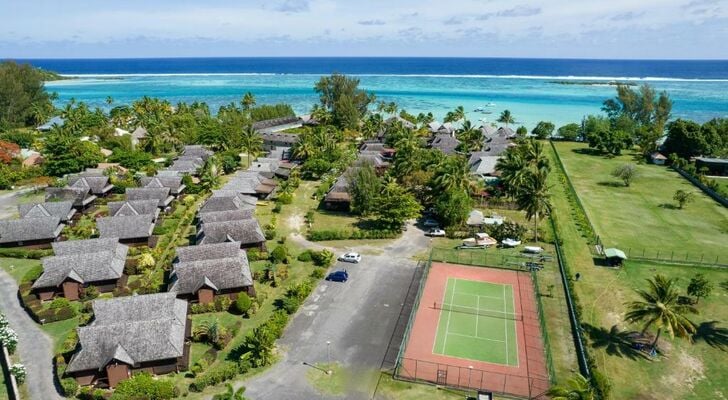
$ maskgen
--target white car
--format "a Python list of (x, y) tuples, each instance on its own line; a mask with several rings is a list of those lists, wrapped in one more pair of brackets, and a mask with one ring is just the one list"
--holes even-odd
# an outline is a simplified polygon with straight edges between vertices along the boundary
[(343, 262), (358, 263), (361, 261), (361, 255), (357, 253), (351, 252), (343, 255), (338, 258), (338, 260)]
[(446, 236), (446, 232), (443, 230), (438, 228), (434, 228), (425, 233), (427, 234), (425, 235), (432, 237), (444, 237)]

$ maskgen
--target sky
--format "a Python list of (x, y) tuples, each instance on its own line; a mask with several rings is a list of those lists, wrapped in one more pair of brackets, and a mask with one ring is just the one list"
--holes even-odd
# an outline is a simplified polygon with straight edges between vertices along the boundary
[(237, 0), (131, 0), (117, 1), (81, 0), (0, 0), (0, 58), (202, 57), (223, 56), (395, 56), (674, 59), (728, 59), (728, 0), (517, 0), (513, 1), (473, 0)]

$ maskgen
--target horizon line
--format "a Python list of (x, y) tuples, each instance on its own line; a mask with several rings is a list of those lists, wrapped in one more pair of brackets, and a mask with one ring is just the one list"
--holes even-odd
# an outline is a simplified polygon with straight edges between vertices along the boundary
[(509, 59), (536, 60), (592, 61), (656, 61), (711, 62), (728, 62), (728, 58), (612, 58), (598, 58), (562, 57), (538, 57), (518, 56), (514, 57), (494, 56), (378, 56), (368, 55), (366, 56), (186, 56), (152, 57), (125, 56), (115, 57), (10, 57), (4, 56), (0, 57), (0, 61), (15, 61), (54, 60), (161, 60), (188, 59), (449, 59), (472, 60), (505, 60)]

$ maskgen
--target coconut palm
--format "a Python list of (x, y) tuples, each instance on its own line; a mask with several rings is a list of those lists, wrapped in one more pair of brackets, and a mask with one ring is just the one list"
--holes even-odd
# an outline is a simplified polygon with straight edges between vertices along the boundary
[(657, 333), (652, 345), (653, 349), (657, 344), (663, 330), (667, 331), (671, 338), (677, 337), (686, 337), (692, 341), (692, 334), (696, 332), (696, 325), (685, 315), (690, 314), (698, 314), (698, 310), (690, 304), (682, 304), (678, 301), (680, 296), (678, 291), (676, 278), (669, 279), (659, 274), (648, 280), (648, 288), (635, 290), (642, 300), (625, 303), (629, 311), (625, 315), (627, 321), (637, 323), (643, 323), (642, 334), (652, 327), (657, 327)]
[(547, 175), (546, 171), (539, 170), (535, 172), (531, 172), (527, 178), (525, 184), (516, 195), (516, 202), (520, 210), (525, 211), (527, 218), (534, 220), (534, 241), (538, 242), (538, 225), (540, 216), (544, 215), (550, 207), (550, 203), (548, 189), (546, 182)]
[(427, 125), (428, 124), (434, 121), (434, 117), (432, 113), (431, 112), (426, 114), (424, 113), (419, 113), (417, 116), (417, 123), (421, 126)]
[(398, 105), (394, 102), (389, 102), (384, 106), (383, 111), (391, 116), (392, 116), (396, 113), (398, 109)]
[(250, 110), (256, 103), (256, 100), (254, 95), (250, 92), (246, 92), (243, 97), (241, 101), (241, 105), (243, 110), (246, 111)]
[(466, 116), (465, 111), (463, 106), (457, 106), (454, 110), (447, 113), (445, 119), (444, 117), (444, 122), (455, 122), (466, 119)]
[(580, 374), (577, 374), (567, 381), (566, 385), (557, 385), (552, 387), (547, 393), (551, 398), (553, 400), (594, 400), (596, 397), (588, 379)]
[(470, 121), (466, 120), (462, 124), (461, 128), (456, 131), (456, 135), (461, 142), (464, 148), (463, 151), (470, 152), (482, 150), (484, 137), (481, 129), (476, 128)]
[(200, 183), (203, 188), (208, 191), (214, 189), (219, 186), (220, 182), (220, 168), (218, 164), (218, 160), (214, 157), (210, 157), (205, 163), (202, 168), (202, 172), (200, 176)]
[(245, 387), (241, 387), (236, 390), (234, 388), (229, 382), (226, 386), (226, 392), (219, 394), (213, 396), (212, 400), (245, 400), (244, 393), (246, 389)]
[(223, 328), (220, 325), (216, 319), (211, 321), (203, 322), (195, 328), (194, 335), (198, 337), (204, 338), (208, 343), (213, 344), (217, 342), (220, 338), (222, 333)]
[(106, 104), (109, 105), (113, 104), (114, 100), (112, 96), (107, 96), (105, 100)]
[(262, 151), (263, 145), (263, 141), (261, 137), (258, 133), (252, 126), (253, 125), (248, 125), (242, 132), (240, 136), (240, 146), (243, 151), (247, 154), (247, 165), (249, 168), (252, 159), (256, 158), (260, 151)]
[(497, 121), (497, 122), (504, 123), (507, 128), (509, 124), (515, 123), (514, 117), (512, 115), (510, 111), (506, 109), (500, 115)]
[(461, 157), (447, 157), (437, 168), (434, 180), (434, 184), (437, 190), (443, 192), (453, 190), (464, 190), (470, 193), (474, 187), (470, 173), (470, 169), (466, 160)]

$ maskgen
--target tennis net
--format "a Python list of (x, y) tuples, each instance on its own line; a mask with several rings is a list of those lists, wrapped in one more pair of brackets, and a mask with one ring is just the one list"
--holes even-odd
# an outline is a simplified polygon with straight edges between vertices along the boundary
[(523, 320), (522, 315), (518, 313), (512, 313), (496, 311), (465, 306), (444, 303), (434, 302), (433, 308), (446, 311), (464, 313), (501, 319), (518, 320)]

